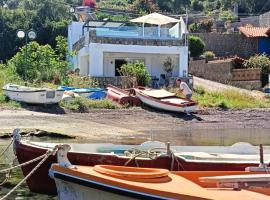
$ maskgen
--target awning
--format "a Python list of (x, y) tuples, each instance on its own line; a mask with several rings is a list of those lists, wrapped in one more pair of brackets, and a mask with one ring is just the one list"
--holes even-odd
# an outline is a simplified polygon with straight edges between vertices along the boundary
[(180, 21), (177, 19), (173, 18), (157, 13), (152, 13), (148, 15), (147, 15), (134, 19), (133, 19), (129, 21), (137, 23), (141, 23), (145, 24), (143, 23), (158, 25), (163, 25), (171, 23), (177, 23)]

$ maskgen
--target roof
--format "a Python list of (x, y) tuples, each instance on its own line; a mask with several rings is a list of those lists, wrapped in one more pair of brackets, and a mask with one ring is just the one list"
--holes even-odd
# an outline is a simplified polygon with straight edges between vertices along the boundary
[(241, 27), (240, 26), (239, 31), (247, 37), (251, 38), (264, 37), (268, 37), (270, 33), (270, 27)]
[(148, 15), (147, 15), (134, 19), (130, 20), (131, 22), (140, 23), (145, 23), (157, 25), (163, 25), (171, 23), (178, 23), (180, 20), (170, 17), (157, 13), (152, 13)]

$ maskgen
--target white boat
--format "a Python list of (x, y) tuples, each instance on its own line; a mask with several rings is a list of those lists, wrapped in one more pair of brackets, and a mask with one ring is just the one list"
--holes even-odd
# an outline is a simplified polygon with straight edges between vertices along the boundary
[(55, 104), (61, 101), (63, 96), (64, 90), (43, 88), (39, 88), (29, 87), (12, 84), (8, 84), (3, 87), (4, 94), (12, 100), (19, 101), (17, 102), (22, 102), (32, 104)]
[(167, 111), (176, 112), (183, 112), (187, 113), (191, 112), (197, 108), (197, 104), (196, 102), (191, 100), (178, 97), (173, 93), (169, 92), (165, 90), (150, 89), (142, 88), (135, 88), (136, 95), (142, 102), (151, 107)]

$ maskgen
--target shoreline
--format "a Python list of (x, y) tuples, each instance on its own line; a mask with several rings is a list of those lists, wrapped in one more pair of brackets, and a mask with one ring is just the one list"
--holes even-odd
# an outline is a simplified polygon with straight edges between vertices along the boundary
[(89, 113), (77, 113), (55, 114), (23, 110), (0, 108), (0, 131), (11, 131), (15, 128), (28, 129), (38, 129), (61, 133), (71, 136), (76, 136), (80, 142), (100, 142), (132, 144), (138, 144), (151, 139), (166, 142), (170, 142), (177, 145), (194, 144), (208, 144), (212, 145), (221, 144), (230, 144), (238, 140), (247, 141), (256, 144), (263, 141), (270, 143), (268, 136), (270, 128), (269, 117), (270, 119), (270, 109), (251, 109), (231, 110), (207, 109), (203, 110), (197, 114), (188, 115), (155, 111), (150, 108), (143, 109), (141, 108), (119, 109), (112, 110), (102, 109), (91, 109)]

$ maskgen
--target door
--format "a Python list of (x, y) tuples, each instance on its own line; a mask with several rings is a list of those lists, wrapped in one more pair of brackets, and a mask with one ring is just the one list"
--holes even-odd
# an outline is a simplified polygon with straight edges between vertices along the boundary
[(259, 53), (262, 54), (264, 53), (268, 55), (269, 57), (270, 53), (270, 38), (259, 38)]
[(119, 70), (121, 69), (122, 65), (127, 64), (127, 61), (123, 59), (116, 59), (115, 62), (115, 76), (120, 76)]

